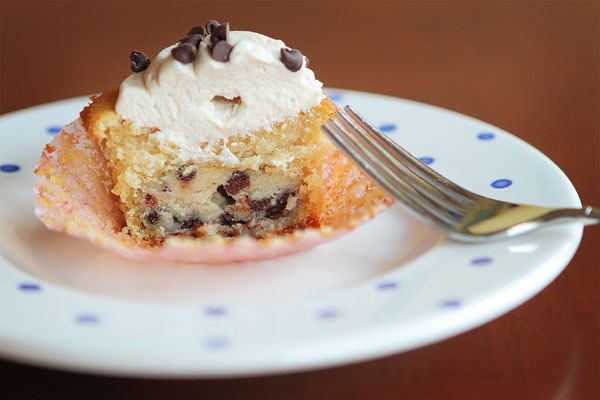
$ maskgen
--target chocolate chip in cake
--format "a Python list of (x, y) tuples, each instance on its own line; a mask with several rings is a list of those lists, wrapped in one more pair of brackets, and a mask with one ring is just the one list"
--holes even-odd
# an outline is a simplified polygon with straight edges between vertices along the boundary
[(228, 62), (230, 54), (234, 46), (223, 40), (218, 42), (211, 47), (211, 55), (214, 60), (221, 62)]
[(192, 230), (203, 225), (204, 224), (202, 220), (198, 217), (192, 217), (183, 221), (180, 225), (180, 229), (185, 230)]
[(269, 198), (263, 198), (265, 199), (257, 200), (252, 200), (248, 202), (248, 204), (249, 208), (253, 211), (263, 211), (270, 207), (271, 203), (271, 199)]
[(276, 205), (276, 206), (271, 207), (265, 211), (265, 217), (272, 220), (277, 219), (278, 219), (284, 216), (285, 207), (281, 208), (281, 207)]
[(188, 35), (189, 36), (197, 34), (202, 35), (203, 37), (207, 35), (206, 29), (202, 26), (196, 26), (192, 28), (189, 30)]
[(194, 179), (196, 175), (196, 170), (191, 166), (182, 166), (177, 169), (176, 175), (178, 179), (184, 182), (188, 182)]
[(213, 20), (209, 20), (206, 25), (206, 31), (209, 35), (211, 33), (213, 29), (220, 25), (218, 21)]
[(225, 197), (226, 205), (231, 205), (236, 203), (236, 200), (228, 194), (223, 185), (221, 185), (217, 188), (217, 191), (224, 199)]
[(195, 45), (190, 43), (181, 43), (174, 48), (173, 48), (171, 52), (174, 59), (184, 64), (188, 64), (194, 61), (197, 55), (197, 49)]
[(179, 42), (182, 43), (189, 43), (193, 45), (198, 49), (199, 45), (202, 40), (204, 36), (203, 36), (199, 34), (193, 34), (184, 38)]
[(232, 214), (228, 212), (224, 212), (220, 217), (220, 221), (219, 219), (221, 225), (230, 226), (234, 225), (234, 224), (242, 222), (243, 221), (237, 220), (236, 220)]
[(224, 187), (229, 194), (235, 195), (250, 184), (250, 178), (248, 174), (244, 171), (234, 171), (226, 183)]
[(146, 219), (150, 224), (154, 225), (157, 223), (159, 219), (159, 215), (157, 211), (156, 210), (152, 210), (146, 217)]
[(222, 41), (228, 41), (229, 37), (229, 24), (227, 21), (226, 23), (218, 25), (218, 26), (212, 29), (210, 38), (211, 46), (215, 45), (217, 42)]
[(293, 72), (297, 72), (302, 68), (303, 62), (304, 57), (300, 51), (295, 49), (281, 48), (281, 60), (287, 69)]
[(145, 197), (145, 203), (150, 206), (153, 207), (157, 206), (157, 202), (156, 198), (152, 195), (150, 194), (146, 194)]
[(279, 196), (276, 201), (275, 205), (268, 208), (265, 212), (265, 217), (272, 219), (277, 219), (283, 217), (287, 214), (287, 210), (286, 210), (288, 198), (296, 194), (292, 192), (286, 191)]
[(138, 51), (132, 51), (129, 56), (131, 63), (131, 67), (132, 71), (136, 73), (143, 71), (148, 68), (151, 62), (149, 58), (142, 52)]
[(162, 182), (161, 184), (161, 188), (162, 192), (171, 192), (171, 190), (166, 182)]

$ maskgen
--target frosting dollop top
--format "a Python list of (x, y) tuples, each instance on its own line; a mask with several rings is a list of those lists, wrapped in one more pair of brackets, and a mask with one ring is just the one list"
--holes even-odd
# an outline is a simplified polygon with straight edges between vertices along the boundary
[[(182, 150), (195, 151), (201, 143), (213, 143), (231, 136), (248, 134), (257, 130), (268, 129), (275, 123), (282, 122), (319, 104), (323, 97), (322, 85), (307, 66), (307, 59), (302, 56), (300, 68), (294, 72), (289, 68), (289, 50), (283, 42), (257, 33), (242, 31), (230, 31), (226, 40), (231, 48), (227, 61), (213, 55), (210, 35), (203, 38), (198, 45), (197, 54), (193, 61), (185, 63), (174, 58), (178, 44), (163, 49), (144, 71), (131, 74), (121, 85), (116, 107), (116, 112), (136, 125), (155, 128), (159, 140), (174, 144)], [(219, 43), (213, 39), (213, 44)]]

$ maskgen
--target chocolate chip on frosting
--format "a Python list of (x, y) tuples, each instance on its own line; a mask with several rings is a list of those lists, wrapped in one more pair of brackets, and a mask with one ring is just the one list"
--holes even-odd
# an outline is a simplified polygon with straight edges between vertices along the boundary
[(211, 54), (213, 58), (217, 61), (224, 62), (228, 62), (230, 54), (234, 46), (223, 40), (219, 41), (211, 47)]
[(302, 68), (303, 62), (304, 57), (300, 51), (295, 49), (281, 48), (281, 60), (287, 69), (293, 72), (297, 72)]
[(184, 64), (192, 63), (195, 59), (197, 54), (197, 49), (195, 45), (191, 43), (181, 43), (174, 48), (173, 48), (171, 52), (174, 59)]
[(192, 28), (191, 28), (189, 32), (188, 31), (188, 36), (199, 34), (203, 36), (203, 37), (207, 35), (206, 29), (202, 26), (197, 26)]
[(193, 45), (198, 49), (200, 43), (204, 37), (203, 35), (199, 34), (192, 34), (180, 40), (180, 43), (189, 43)]
[(214, 28), (220, 25), (218, 21), (213, 20), (209, 20), (206, 25), (206, 31), (209, 35), (211, 33)]
[(211, 45), (213, 45), (220, 41), (228, 41), (229, 37), (229, 24), (227, 21), (226, 23), (218, 25), (218, 26), (213, 28), (211, 32)]
[(148, 68), (151, 62), (149, 58), (142, 52), (138, 51), (132, 51), (129, 56), (131, 63), (131, 67), (132, 71), (136, 73), (143, 71)]

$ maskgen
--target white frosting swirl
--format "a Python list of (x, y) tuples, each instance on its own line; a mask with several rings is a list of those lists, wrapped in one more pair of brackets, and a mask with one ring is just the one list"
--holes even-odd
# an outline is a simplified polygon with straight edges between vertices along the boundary
[(231, 31), (228, 42), (234, 46), (228, 62), (220, 62), (213, 59), (209, 52), (210, 35), (206, 37), (200, 45), (197, 57), (193, 63), (183, 64), (172, 58), (171, 50), (175, 45), (163, 49), (144, 72), (131, 74), (121, 85), (115, 112), (137, 125), (156, 128), (159, 140), (175, 144), (182, 150), (197, 151), (199, 143), (212, 143), (231, 136), (247, 134), (260, 129), (268, 129), (275, 123), (284, 121), (319, 104), (323, 97), (322, 84), (305, 65), (297, 72), (290, 72), (280, 60), (280, 49), (287, 46), (283, 42), (253, 32)]

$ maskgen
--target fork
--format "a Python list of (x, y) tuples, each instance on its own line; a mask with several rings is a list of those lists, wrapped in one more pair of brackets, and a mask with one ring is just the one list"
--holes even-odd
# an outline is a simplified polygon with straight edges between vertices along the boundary
[(404, 204), (414, 214), (440, 230), (452, 239), (464, 242), (482, 242), (512, 237), (537, 229), (550, 223), (561, 222), (577, 219), (587, 224), (600, 224), (600, 208), (585, 206), (581, 208), (554, 208), (501, 201), (476, 194), (460, 186), (441, 175), (412, 155), (384, 134), (351, 107), (347, 106), (321, 127), (325, 134), (367, 174), (384, 189)]

